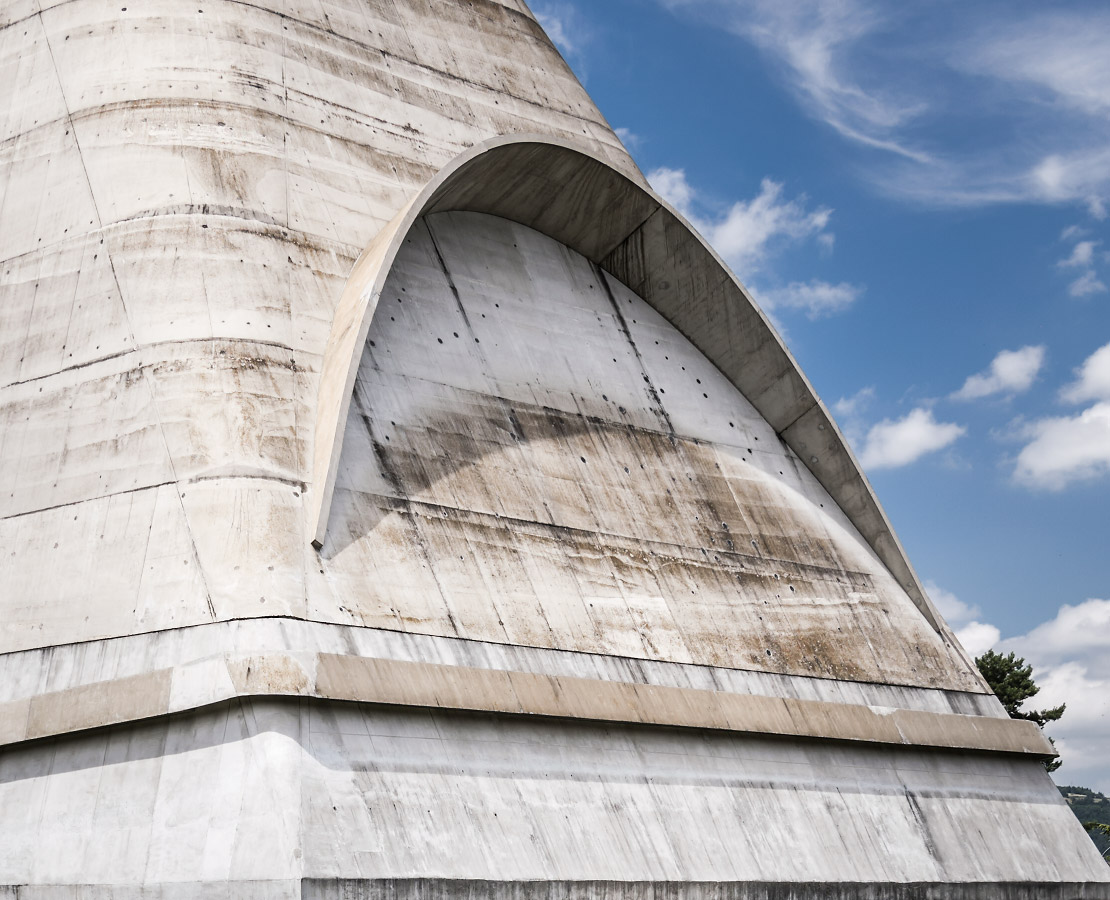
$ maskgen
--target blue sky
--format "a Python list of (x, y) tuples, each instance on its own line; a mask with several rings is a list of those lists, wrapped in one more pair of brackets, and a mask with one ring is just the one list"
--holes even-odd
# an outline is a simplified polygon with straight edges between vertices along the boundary
[(1015, 650), (1033, 663), (1042, 691), (1032, 705), (1069, 704), (1065, 717), (1049, 729), (1065, 758), (1056, 780), (1110, 791), (1110, 205), (1110, 6), (1104, 3), (873, 3), (866, 0), (532, 0), (537, 14), (655, 188), (678, 207), (726, 259), (772, 317), (821, 396), (834, 410), (929, 591), (970, 651)]

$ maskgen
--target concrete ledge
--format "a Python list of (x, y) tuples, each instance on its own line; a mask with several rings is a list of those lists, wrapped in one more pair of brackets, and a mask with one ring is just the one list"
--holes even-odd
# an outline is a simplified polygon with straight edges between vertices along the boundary
[(223, 655), (174, 668), (42, 694), (0, 705), (0, 744), (10, 744), (181, 712), (238, 697), (286, 696), (393, 705), (725, 731), (786, 737), (1052, 757), (1055, 751), (1035, 725), (1026, 721), (845, 704), (613, 681), (325, 653), (272, 653), (248, 656)]

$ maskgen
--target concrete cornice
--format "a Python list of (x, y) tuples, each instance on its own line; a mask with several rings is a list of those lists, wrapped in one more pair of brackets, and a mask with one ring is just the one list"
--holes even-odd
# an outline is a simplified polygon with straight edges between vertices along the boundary
[(189, 664), (32, 696), (0, 705), (0, 745), (52, 737), (172, 714), (245, 697), (298, 697), (388, 705), (724, 731), (784, 737), (1050, 757), (1055, 752), (1037, 727), (1026, 721), (901, 709), (881, 710), (867, 706), (703, 690), (326, 653), (271, 653), (255, 655), (223, 654)]

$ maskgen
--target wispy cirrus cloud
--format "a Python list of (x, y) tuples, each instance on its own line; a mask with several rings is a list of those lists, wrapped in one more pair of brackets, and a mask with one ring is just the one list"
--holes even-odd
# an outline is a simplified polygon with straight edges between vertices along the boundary
[(832, 3), (813, 0), (785, 3), (774, 0), (748, 0), (739, 3), (720, 0), (661, 0), (673, 12), (715, 17), (740, 38), (752, 43), (777, 62), (788, 84), (806, 110), (852, 141), (922, 162), (928, 160), (928, 154), (897, 139), (898, 128), (916, 116), (924, 105), (920, 99), (892, 92), (886, 84), (867, 84), (855, 65), (855, 53), (872, 37), (883, 32), (890, 16), (880, 5), (846, 0)]
[[(849, 141), (877, 151), (860, 168), (861, 176), (888, 193), (927, 204), (963, 206), (1006, 202), (1083, 203), (1094, 218), (1105, 219), (1110, 193), (1110, 38), (1110, 12), (1104, 8), (1069, 9), (1033, 3), (990, 2), (945, 8), (945, 16), (931, 15), (933, 7), (922, 2), (893, 5), (866, 0), (776, 2), (768, 0), (658, 0), (676, 14), (719, 22), (771, 60), (802, 107)], [(965, 123), (987, 121), (991, 128), (968, 128)]]

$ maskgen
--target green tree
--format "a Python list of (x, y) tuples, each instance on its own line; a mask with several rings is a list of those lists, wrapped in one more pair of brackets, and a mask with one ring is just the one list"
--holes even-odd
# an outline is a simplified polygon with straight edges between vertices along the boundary
[[(1066, 710), (1066, 704), (1044, 710), (1022, 709), (1024, 701), (1036, 695), (1040, 689), (1033, 679), (1031, 666), (1013, 652), (1003, 655), (989, 650), (975, 660), (979, 670), (1008, 713), (1011, 718), (1028, 720), (1033, 722), (1043, 729), (1046, 723), (1059, 720)], [(1061, 759), (1057, 758), (1044, 764), (1049, 773), (1061, 767)]]
[[(1092, 835), (1099, 834), (1106, 838), (1110, 838), (1110, 825), (1095, 821), (1088, 821), (1083, 823), (1083, 827)], [(1110, 864), (1110, 847), (1103, 852), (1103, 856)]]

